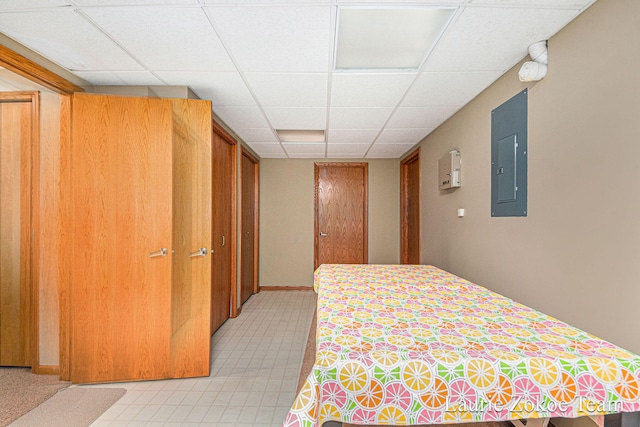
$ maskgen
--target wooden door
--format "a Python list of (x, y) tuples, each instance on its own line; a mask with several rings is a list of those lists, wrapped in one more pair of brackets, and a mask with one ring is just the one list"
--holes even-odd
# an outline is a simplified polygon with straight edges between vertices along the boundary
[(322, 264), (329, 263), (368, 263), (368, 163), (315, 163), (315, 268)]
[(0, 94), (0, 207), (0, 297), (0, 366), (32, 366), (33, 347), (32, 330), (34, 323), (32, 301), (32, 258), (31, 254), (32, 206), (32, 146), (38, 145), (35, 138), (38, 94), (34, 92)]
[(236, 140), (229, 135), (221, 126), (214, 122), (212, 140), (212, 205), (212, 279), (211, 302), (211, 318), (210, 333), (212, 334), (230, 317), (232, 289), (236, 290), (236, 233), (237, 195), (236, 181), (237, 167), (237, 149)]
[(70, 373), (72, 382), (90, 382), (166, 378), (170, 373), (170, 334), (172, 318), (171, 296), (172, 261), (171, 250), (172, 222), (172, 114), (170, 102), (154, 99), (75, 94), (72, 101), (72, 132), (70, 180), (72, 188), (71, 282), (70, 333), (71, 344)]
[(241, 213), (241, 301), (243, 304), (252, 294), (257, 292), (258, 237), (258, 161), (253, 156), (243, 149), (242, 154), (241, 168), (242, 172)]
[(420, 149), (418, 148), (401, 162), (401, 262), (404, 264), (420, 264), (420, 166)]
[(172, 113), (172, 170), (166, 171), (173, 175), (172, 196), (172, 268), (171, 291), (171, 329), (164, 332), (170, 335), (170, 377), (179, 378), (209, 375), (210, 364), (211, 269), (210, 245), (211, 241), (211, 179), (212, 161), (211, 140), (212, 130), (210, 101), (183, 99), (171, 99)]

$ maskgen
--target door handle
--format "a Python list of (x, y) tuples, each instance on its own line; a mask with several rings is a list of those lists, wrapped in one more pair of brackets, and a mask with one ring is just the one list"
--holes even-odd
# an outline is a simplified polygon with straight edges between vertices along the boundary
[(203, 257), (207, 255), (207, 249), (205, 248), (200, 248), (195, 252), (191, 252), (189, 255), (190, 258), (197, 257)]
[(328, 235), (328, 234), (321, 232), (320, 231), (320, 236), (323, 237), (329, 236)]
[(150, 258), (159, 257), (163, 257), (167, 255), (168, 254), (168, 250), (166, 248), (162, 248), (157, 251), (151, 252), (149, 255)]
[(221, 246), (225, 246), (225, 237), (226, 236), (222, 235), (222, 241)]

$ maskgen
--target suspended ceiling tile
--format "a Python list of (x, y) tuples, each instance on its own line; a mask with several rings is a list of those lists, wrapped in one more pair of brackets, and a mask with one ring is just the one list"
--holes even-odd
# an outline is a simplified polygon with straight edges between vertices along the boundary
[(101, 32), (88, 22), (71, 8), (62, 8), (51, 10), (0, 14), (0, 31), (38, 53), (70, 70), (143, 70), (142, 66)]
[(289, 155), (296, 154), (303, 154), (324, 155), (325, 151), (326, 145), (325, 143), (282, 143), (286, 151)]
[(325, 129), (326, 123), (326, 108), (314, 107), (308, 108), (264, 108), (265, 113), (274, 129), (289, 129), (312, 130), (318, 130)]
[[(285, 2), (281, 0), (201, 0), (202, 3), (208, 5), (227, 5), (231, 4), (248, 5), (275, 4), (281, 4)], [(289, 3), (303, 4), (309, 3), (314, 4), (330, 4), (334, 0), (296, 0), (292, 1), (289, 1)]]
[(67, 6), (71, 5), (71, 2), (67, 0), (0, 0), (0, 11), (19, 10), (24, 10), (40, 8), (49, 8), (56, 7)]
[(123, 81), (125, 85), (133, 85), (148, 86), (163, 85), (163, 82), (160, 80), (149, 71), (121, 71), (117, 72), (117, 76)]
[(74, 74), (92, 84), (93, 85), (125, 85), (124, 81), (116, 74), (110, 71), (75, 71)]
[(375, 143), (371, 148), (367, 154), (365, 158), (399, 158), (408, 151), (416, 145), (414, 144), (381, 144)]
[(246, 128), (261, 128), (268, 127), (268, 124), (262, 113), (258, 107), (240, 107), (218, 106), (214, 105), (213, 110), (231, 129)]
[(246, 86), (239, 73), (235, 72), (201, 72), (179, 71), (158, 71), (155, 73), (169, 85), (179, 85), (188, 86), (203, 99), (209, 99), (217, 106), (255, 106), (256, 102)]
[(335, 156), (352, 157), (354, 156), (361, 157), (365, 154), (371, 145), (372, 144), (335, 144), (329, 143), (327, 147), (327, 155)]
[(280, 154), (285, 154), (282, 147), (279, 143), (265, 143), (259, 142), (261, 143), (247, 143), (257, 154), (261, 156), (265, 155)]
[(331, 6), (306, 7), (273, 6), (271, 7), (209, 7), (208, 11), (221, 33), (223, 39), (229, 47), (241, 69), (246, 72), (327, 72), (329, 68), (329, 61), (331, 41), (330, 26)]
[(115, 6), (130, 5), (134, 6), (151, 5), (191, 5), (198, 4), (198, 0), (73, 0), (79, 6)]
[(498, 78), (503, 73), (494, 71), (488, 72), (467, 72), (445, 73), (422, 73), (418, 79), (408, 92), (401, 104), (404, 107), (456, 107), (456, 110), (470, 101)]
[(376, 145), (381, 144), (415, 144), (419, 142), (431, 132), (433, 131), (433, 128), (419, 128), (415, 129), (384, 129), (376, 141)]
[(331, 105), (339, 107), (394, 107), (402, 97), (413, 80), (415, 79), (416, 73), (380, 74), (368, 74), (334, 73), (332, 80), (332, 86)]
[(434, 128), (438, 126), (455, 113), (459, 107), (400, 107), (395, 110), (386, 127), (388, 129), (419, 128)]
[(582, 8), (595, 2), (595, 0), (471, 0), (470, 3), (476, 5), (514, 6), (543, 7), (567, 7)]
[(278, 141), (272, 130), (269, 128), (239, 128), (234, 131), (246, 142), (251, 144), (255, 142), (256, 143), (277, 143)]
[(548, 39), (578, 14), (575, 10), (564, 9), (467, 7), (453, 24), (453, 28), (446, 32), (428, 59), (425, 67), (426, 71), (460, 71), (483, 70), (506, 71), (527, 55), (527, 47), (534, 42)]
[(125, 7), (121, 8), (90, 8), (85, 10), (86, 14), (148, 67), (155, 70), (214, 71), (236, 71), (234, 66), (203, 11), (199, 8), (163, 7)]
[(325, 154), (323, 153), (316, 154), (314, 153), (289, 153), (288, 156), (289, 158), (308, 159), (320, 159), (325, 158)]
[(290, 157), (285, 153), (284, 152), (280, 154), (270, 154), (262, 155), (261, 154), (260, 159), (286, 159)]
[(393, 108), (355, 108), (333, 107), (330, 110), (330, 118), (329, 127), (331, 130), (338, 129), (381, 129), (384, 124), (393, 110)]
[(368, 144), (370, 145), (375, 139), (379, 132), (379, 130), (363, 129), (337, 130), (333, 129), (328, 131), (328, 141), (330, 145), (335, 144)]
[(399, 5), (408, 4), (433, 5), (440, 6), (457, 6), (462, 5), (468, 2), (470, 0), (337, 0), (337, 4), (341, 4), (345, 3), (349, 4), (356, 3), (365, 5), (394, 4), (401, 4)]
[(328, 73), (310, 73), (306, 74), (284, 73), (246, 73), (245, 76), (250, 86), (262, 105), (266, 107), (325, 107), (327, 103), (327, 97)]

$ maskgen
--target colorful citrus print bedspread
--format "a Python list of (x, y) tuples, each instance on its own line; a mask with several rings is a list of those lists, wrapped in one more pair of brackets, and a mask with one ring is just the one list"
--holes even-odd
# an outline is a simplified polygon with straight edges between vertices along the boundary
[(332, 420), (360, 424), (432, 424), (551, 417), (573, 417), (617, 412), (640, 411), (640, 357), (594, 336), (432, 266), (382, 265), (322, 265), (315, 273), (315, 289), (318, 294), (316, 362), (282, 426), (321, 426), (325, 421)]

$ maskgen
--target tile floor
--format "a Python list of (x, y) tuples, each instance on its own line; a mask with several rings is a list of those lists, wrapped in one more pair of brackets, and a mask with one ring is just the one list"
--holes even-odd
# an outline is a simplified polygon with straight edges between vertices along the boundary
[(294, 400), (303, 354), (316, 301), (316, 294), (312, 292), (274, 292), (264, 291), (251, 297), (243, 306), (241, 315), (235, 319), (230, 319), (213, 335), (211, 376), (204, 378), (134, 382), (108, 385), (127, 389), (127, 393), (98, 419), (93, 423), (91, 427), (145, 426), (280, 427)]

